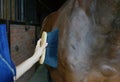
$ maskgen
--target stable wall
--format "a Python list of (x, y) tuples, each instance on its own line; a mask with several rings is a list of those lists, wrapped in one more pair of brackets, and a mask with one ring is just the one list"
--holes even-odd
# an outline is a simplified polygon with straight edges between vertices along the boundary
[[(35, 47), (35, 26), (28, 25), (30, 26), (23, 25), (19, 25), (11, 24), (10, 27), (10, 43), (11, 55), (12, 59), (16, 66), (21, 63), (28, 58), (31, 57), (34, 51)], [(33, 66), (29, 71), (24, 74), (21, 78), (16, 81), (18, 82), (28, 82), (28, 81), (31, 77), (35, 71), (35, 66)]]

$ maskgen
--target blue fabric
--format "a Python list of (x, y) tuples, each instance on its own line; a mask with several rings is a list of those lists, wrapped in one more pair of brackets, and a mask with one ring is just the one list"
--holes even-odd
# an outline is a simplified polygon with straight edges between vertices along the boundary
[(9, 49), (7, 36), (6, 29), (6, 25), (5, 24), (1, 24), (0, 27), (0, 82), (13, 82), (13, 76), (15, 76), (16, 75), (15, 66), (12, 61), (10, 55)]
[(57, 29), (52, 30), (54, 31), (48, 32), (47, 37), (48, 47), (47, 45), (46, 51), (45, 62), (44, 63), (52, 67), (56, 68), (58, 63), (58, 38), (59, 30)]

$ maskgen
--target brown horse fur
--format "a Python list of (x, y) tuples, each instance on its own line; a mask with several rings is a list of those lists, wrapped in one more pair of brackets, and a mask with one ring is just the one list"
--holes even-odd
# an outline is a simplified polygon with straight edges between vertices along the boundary
[(51, 75), (52, 79), (56, 82), (120, 82), (120, 31), (120, 0), (68, 0), (59, 10), (47, 16), (43, 23), (43, 30), (47, 31), (51, 31), (52, 29), (57, 28), (60, 30), (59, 37), (58, 59), (58, 67), (56, 68), (49, 68)]

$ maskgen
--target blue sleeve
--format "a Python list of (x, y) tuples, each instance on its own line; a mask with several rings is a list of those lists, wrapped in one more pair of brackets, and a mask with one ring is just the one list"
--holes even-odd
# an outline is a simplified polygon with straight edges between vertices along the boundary
[(1, 55), (7, 62), (14, 70), (14, 77), (16, 74), (16, 68), (11, 59), (9, 48), (7, 35), (6, 28), (6, 24), (0, 24), (0, 53)]

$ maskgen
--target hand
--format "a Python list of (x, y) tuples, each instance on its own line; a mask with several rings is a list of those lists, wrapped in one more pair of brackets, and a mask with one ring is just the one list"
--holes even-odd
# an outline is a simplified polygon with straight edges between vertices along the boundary
[(41, 56), (43, 51), (46, 47), (48, 43), (46, 43), (41, 46), (40, 45), (41, 40), (40, 38), (37, 42), (37, 43), (33, 57), (38, 61), (40, 57)]

